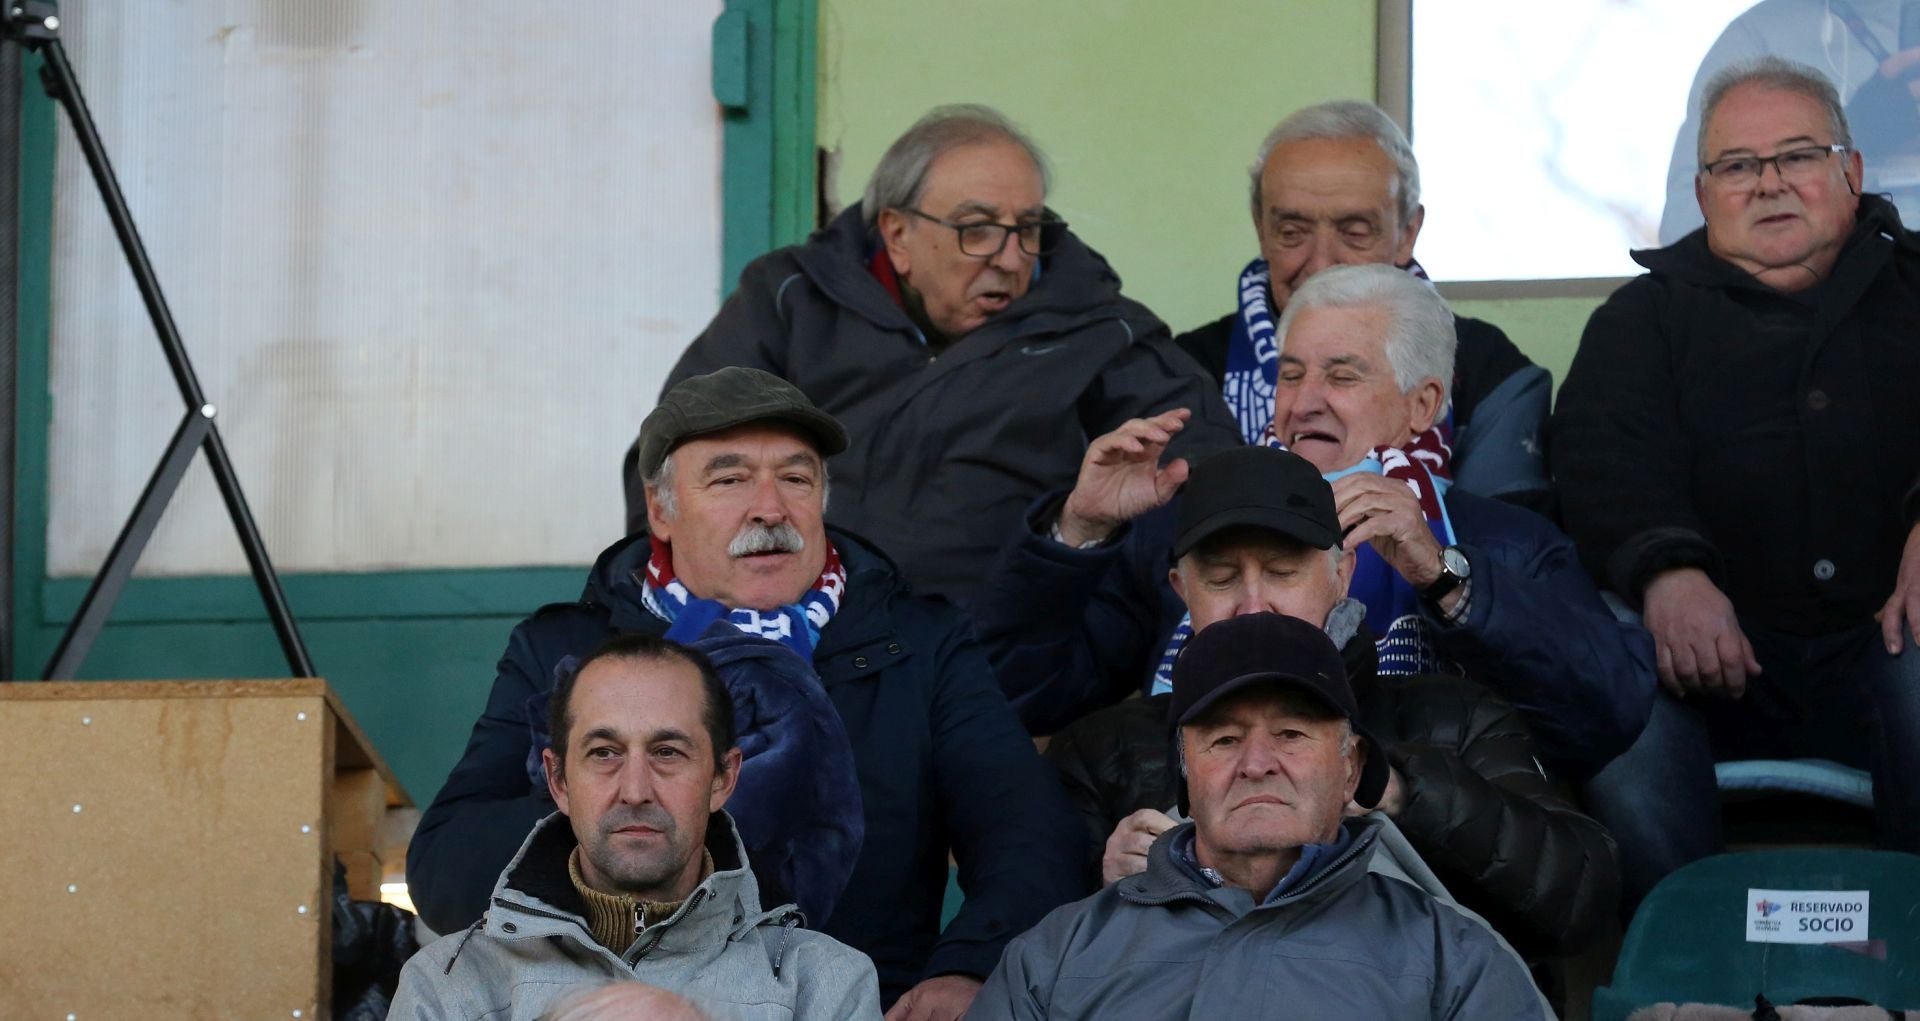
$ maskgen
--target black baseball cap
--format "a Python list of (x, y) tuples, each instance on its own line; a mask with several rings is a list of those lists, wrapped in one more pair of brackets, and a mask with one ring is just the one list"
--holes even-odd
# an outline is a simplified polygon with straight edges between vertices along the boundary
[(798, 428), (812, 439), (823, 459), (844, 451), (850, 442), (846, 430), (834, 417), (818, 409), (803, 392), (789, 382), (763, 370), (733, 365), (707, 374), (687, 378), (669, 390), (642, 423), (637, 448), (637, 469), (642, 478), (652, 477), (670, 452), (687, 439), (757, 421), (780, 421)]
[[(1302, 620), (1273, 613), (1258, 613), (1227, 618), (1196, 633), (1186, 642), (1172, 667), (1172, 690), (1168, 721), (1177, 741), (1177, 731), (1225, 697), (1250, 685), (1269, 683), (1287, 686), (1317, 696), (1331, 711), (1349, 721), (1368, 746), (1355, 801), (1365, 808), (1376, 806), (1385, 790), (1390, 769), (1382, 746), (1358, 722), (1358, 706), (1339, 650), (1321, 628)], [(1180, 789), (1181, 811), (1188, 812), (1184, 781)]]
[(1328, 549), (1341, 540), (1341, 530), (1330, 486), (1311, 463), (1294, 453), (1264, 446), (1240, 446), (1212, 455), (1194, 466), (1182, 491), (1172, 555), (1177, 560), (1206, 539), (1236, 525), (1268, 528), (1319, 549)]

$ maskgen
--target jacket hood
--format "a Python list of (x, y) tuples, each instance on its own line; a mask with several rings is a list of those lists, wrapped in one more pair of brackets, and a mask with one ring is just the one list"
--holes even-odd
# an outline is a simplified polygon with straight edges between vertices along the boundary
[[(592, 939), (586, 918), (586, 907), (569, 877), (567, 862), (577, 843), (566, 816), (556, 811), (537, 823), (494, 887), (491, 906), (481, 922), (488, 936), (504, 941), (561, 937), (612, 953)], [(705, 848), (713, 858), (715, 870), (692, 891), (675, 914), (649, 928), (630, 950), (664, 956), (718, 946), (763, 924), (780, 922), (798, 913), (791, 904), (763, 911), (756, 880), (747, 865), (746, 851), (731, 817), (722, 811), (710, 814)]]
[[(1662, 248), (1633, 250), (1630, 255), (1635, 262), (1656, 274), (1672, 276), (1690, 283), (1708, 286), (1739, 285), (1768, 290), (1747, 272), (1714, 254), (1707, 244), (1706, 229), (1703, 225), (1671, 245)], [(1837, 268), (1865, 237), (1885, 236), (1911, 251), (1920, 251), (1920, 236), (1905, 231), (1893, 204), (1878, 194), (1862, 194), (1855, 224), (1842, 248)]]
[[(860, 204), (846, 209), (807, 243), (794, 249), (796, 261), (803, 272), (832, 299), (885, 329), (914, 328), (907, 315), (866, 268), (877, 241), (863, 222)], [(1069, 228), (1054, 251), (1040, 258), (1040, 275), (1028, 292), (988, 322), (1017, 321), (1041, 314), (1074, 315), (1092, 312), (1110, 316), (1114, 302), (1120, 298), (1121, 280), (1102, 255), (1084, 243)]]
[[(1162, 905), (1182, 900), (1197, 900), (1214, 903), (1208, 895), (1213, 889), (1173, 859), (1175, 840), (1181, 834), (1193, 831), (1195, 824), (1189, 821), (1164, 832), (1149, 848), (1147, 871), (1120, 880), (1115, 887), (1123, 899), (1142, 905)], [(1358, 880), (1367, 873), (1381, 824), (1379, 819), (1364, 816), (1344, 819), (1341, 826), (1353, 839), (1348, 848), (1338, 856), (1321, 861), (1288, 893), (1270, 904), (1258, 904), (1257, 909), (1290, 905), (1310, 899), (1321, 899)], [(1262, 895), (1254, 894), (1256, 905)]]
[[(650, 535), (644, 528), (614, 543), (601, 553), (589, 573), (579, 601), (607, 609), (613, 628), (628, 631), (654, 619), (644, 604), (642, 579), (651, 551)], [(839, 552), (847, 575), (848, 599), (873, 595), (885, 596), (907, 586), (894, 562), (875, 545), (854, 533), (828, 525), (825, 534)]]

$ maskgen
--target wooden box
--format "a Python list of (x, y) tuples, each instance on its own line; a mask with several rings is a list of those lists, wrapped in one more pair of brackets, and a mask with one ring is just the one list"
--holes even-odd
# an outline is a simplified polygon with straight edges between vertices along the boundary
[(323, 679), (0, 684), (0, 856), (0, 1018), (324, 1019), (329, 1015), (332, 862), (341, 853), (350, 864), (355, 899), (377, 899), (380, 872), (375, 835), (385, 809), (408, 801), (390, 772)]

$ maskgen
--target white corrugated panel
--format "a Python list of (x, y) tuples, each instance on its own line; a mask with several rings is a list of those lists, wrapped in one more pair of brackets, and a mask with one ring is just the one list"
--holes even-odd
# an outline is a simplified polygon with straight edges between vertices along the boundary
[[(721, 0), (575, 3), (331, 0), (85, 0), (61, 5), (67, 46), (268, 545), (281, 570), (311, 571), (586, 562), (622, 529), (618, 463), (674, 359), (718, 307), (721, 125), (710, 91), (709, 31)], [(99, 566), (184, 409), (65, 119), (57, 167), (52, 309), (49, 564), (53, 575), (89, 574)], [(204, 460), (198, 458), (140, 564), (146, 575), (245, 571), (244, 562)]]

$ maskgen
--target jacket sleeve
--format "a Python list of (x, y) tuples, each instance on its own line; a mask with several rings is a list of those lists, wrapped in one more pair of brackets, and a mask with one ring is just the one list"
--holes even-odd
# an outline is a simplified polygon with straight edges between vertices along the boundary
[(1559, 957), (1579, 952), (1601, 935), (1620, 895), (1617, 849), (1606, 829), (1562, 799), (1536, 766), (1527, 727), (1513, 709), (1472, 685), (1453, 680), (1409, 679), (1400, 685), (1402, 733), (1419, 739), (1396, 743), (1388, 754), (1406, 787), (1405, 801), (1395, 823), (1461, 899), (1531, 958)]
[(1078, 824), (1051, 768), (1043, 762), (996, 684), (984, 653), (960, 627), (953, 627), (939, 646), (941, 661), (931, 712), (934, 770), (965, 901), (959, 912), (941, 935), (930, 955), (924, 976), (959, 973), (982, 977), (989, 974), (1010, 939), (1032, 927), (1050, 910), (1081, 895), (1085, 881)]
[(462, 1021), (465, 1015), (456, 1004), (447, 1002), (449, 989), (444, 983), (439, 970), (443, 965), (440, 954), (424, 949), (414, 955), (402, 969), (395, 993), (386, 1015), (391, 1021)]
[(1045, 1021), (1049, 1016), (1051, 986), (1056, 967), (1035, 932), (1022, 935), (1009, 943), (998, 964), (977, 995), (965, 1017), (965, 1021)]
[(1439, 928), (1436, 958), (1439, 966), (1435, 982), (1432, 1017), (1446, 1021), (1476, 1021), (1495, 1018), (1517, 1021), (1552, 1021), (1553, 1013), (1520, 960), (1499, 944), (1486, 928), (1456, 912), (1447, 911), (1437, 920)]
[[(564, 611), (545, 610), (515, 628), (501, 662), (486, 708), (475, 724), (465, 752), (424, 814), (408, 849), (407, 872), (410, 895), (428, 927), (441, 934), (464, 930), (486, 911), (494, 884), (536, 823), (556, 809), (544, 786), (533, 785), (526, 764), (533, 740), (525, 708), (530, 697), (551, 687), (539, 664), (545, 662), (537, 648), (543, 630), (565, 622)], [(595, 639), (585, 636), (578, 647), (591, 647)]]
[(822, 952), (820, 966), (802, 975), (796, 986), (796, 999), (792, 1016), (795, 1021), (881, 1021), (882, 1017), (875, 967), (865, 955), (835, 943), (830, 953)]
[(1659, 297), (1661, 285), (1644, 276), (1625, 285), (1591, 316), (1560, 394), (1552, 423), (1554, 473), (1564, 522), (1590, 572), (1637, 609), (1642, 591), (1655, 574), (1671, 568), (1697, 566), (1720, 579), (1720, 559), (1690, 498), (1692, 448), (1679, 421), (1680, 394), (1673, 373)]
[[(688, 346), (663, 382), (662, 395), (683, 380), (732, 365), (756, 368), (786, 378), (787, 322), (776, 302), (784, 286), (804, 286), (797, 268), (784, 251), (776, 251), (751, 262), (742, 272), (737, 288), (728, 296), (708, 326)], [(626, 499), (627, 535), (640, 531), (646, 521), (644, 489), (637, 475), (637, 437), (622, 459), (622, 484)]]
[(1138, 559), (1153, 556), (1139, 547), (1147, 541), (1131, 523), (1102, 546), (1086, 550), (1069, 548), (1048, 535), (1064, 497), (1056, 492), (1032, 504), (1018, 531), (1003, 547), (968, 611), (1004, 693), (1029, 731), (1039, 734), (1054, 732), (1088, 712), (1122, 698), (1141, 680), (1154, 637), (1162, 634), (1164, 576), (1152, 585)]
[(1193, 411), (1184, 429), (1169, 446), (1167, 457), (1184, 457), (1195, 463), (1209, 454), (1241, 445), (1239, 430), (1221, 395), (1220, 387), (1192, 357), (1174, 344), (1164, 323), (1143, 308), (1129, 302), (1131, 309), (1122, 321), (1133, 340), (1111, 359), (1080, 399), (1078, 411), (1086, 437), (1100, 437), (1130, 419), (1184, 407)]
[(1428, 608), (1438, 649), (1511, 703), (1535, 726), (1544, 760), (1573, 779), (1585, 779), (1632, 744), (1649, 718), (1656, 686), (1652, 640), (1642, 627), (1616, 620), (1579, 564), (1571, 542), (1538, 515), (1491, 501), (1449, 498), (1460, 542), (1472, 566), (1468, 617), (1458, 626), (1448, 626)]

